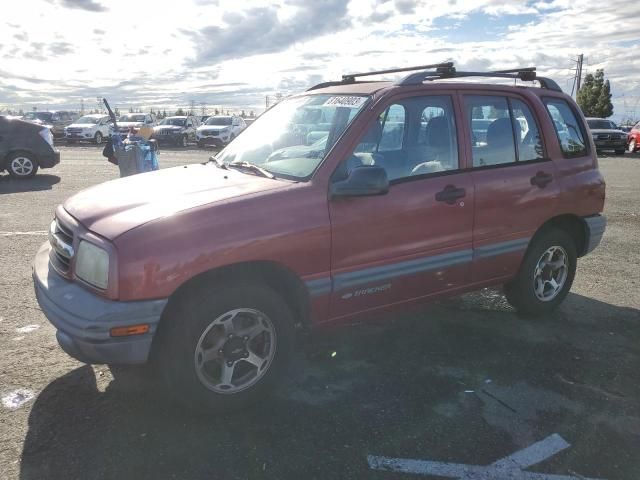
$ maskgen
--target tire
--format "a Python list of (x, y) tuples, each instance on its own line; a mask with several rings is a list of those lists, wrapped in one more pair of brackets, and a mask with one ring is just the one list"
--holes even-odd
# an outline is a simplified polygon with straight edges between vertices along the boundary
[[(575, 276), (577, 260), (576, 246), (574, 240), (563, 230), (551, 228), (535, 236), (523, 260), (518, 273), (514, 279), (504, 286), (505, 295), (509, 303), (521, 314), (525, 316), (538, 316), (550, 313), (562, 302), (569, 292)], [(563, 256), (565, 260), (564, 275), (561, 274), (562, 266), (555, 272), (549, 265), (558, 264)], [(552, 280), (561, 288), (556, 289), (552, 282), (547, 280), (550, 274)], [(539, 269), (539, 265), (543, 265), (543, 254), (547, 257), (544, 268)]]
[(103, 140), (103, 136), (102, 136), (101, 132), (96, 132), (96, 133), (94, 137), (94, 142), (97, 146), (98, 145), (102, 144)]
[(636, 149), (637, 143), (635, 138), (633, 139), (631, 139), (628, 145), (628, 147), (627, 149), (629, 153), (634, 153)]
[(15, 152), (8, 157), (5, 163), (5, 167), (12, 178), (21, 179), (25, 179), (33, 177), (37, 172), (39, 167), (38, 163), (33, 154), (25, 152)]
[(188, 137), (187, 135), (183, 135), (179, 141), (179, 146), (181, 146), (183, 148), (187, 148), (188, 146)]
[[(241, 286), (226, 286), (213, 291), (210, 286), (199, 289), (170, 304), (158, 332), (158, 346), (154, 347), (153, 360), (157, 366), (167, 389), (180, 403), (206, 413), (230, 411), (244, 408), (265, 398), (286, 371), (294, 336), (293, 318), (290, 310), (281, 297), (267, 287), (255, 284), (245, 284)], [(224, 369), (231, 369), (230, 381), (224, 382)], [(260, 333), (255, 335), (245, 329), (253, 324)], [(228, 336), (232, 329), (237, 335)], [(254, 312), (259, 312), (260, 317), (254, 316)], [(262, 344), (262, 352), (257, 352)], [(227, 325), (225, 331), (221, 325)]]

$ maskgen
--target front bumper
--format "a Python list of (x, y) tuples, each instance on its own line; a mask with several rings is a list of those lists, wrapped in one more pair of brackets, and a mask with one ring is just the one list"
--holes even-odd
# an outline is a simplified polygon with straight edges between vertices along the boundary
[(157, 143), (162, 144), (166, 143), (170, 143), (174, 144), (179, 142), (185, 134), (182, 132), (158, 133), (154, 132), (152, 138), (156, 140)]
[(52, 168), (60, 162), (60, 151), (52, 149), (51, 151), (46, 153), (42, 153), (38, 155), (38, 163), (41, 168)]
[(224, 146), (228, 143), (228, 137), (224, 138), (220, 137), (206, 136), (200, 136), (196, 138), (198, 145), (214, 145), (219, 147)]
[[(147, 362), (154, 334), (168, 299), (128, 302), (113, 301), (99, 297), (74, 282), (64, 279), (51, 268), (49, 262), (50, 245), (46, 242), (39, 250), (33, 263), (33, 278), (37, 300), (44, 314), (57, 329), (56, 338), (64, 351), (81, 362), (93, 364), (138, 364)], [(126, 337), (110, 337), (111, 328), (135, 325), (145, 323), (150, 325), (149, 333)]]
[(605, 150), (608, 149), (622, 149), (626, 148), (627, 143), (626, 139), (622, 139), (618, 140), (593, 140), (597, 148)]
[(600, 243), (605, 231), (607, 222), (605, 215), (596, 215), (584, 218), (586, 229), (586, 238), (584, 250), (582, 254), (583, 256), (593, 251)]

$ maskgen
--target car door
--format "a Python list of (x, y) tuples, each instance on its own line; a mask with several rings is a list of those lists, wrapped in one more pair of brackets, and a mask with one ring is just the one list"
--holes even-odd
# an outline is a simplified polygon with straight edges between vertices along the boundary
[[(547, 220), (551, 218), (557, 208), (560, 190), (554, 162), (547, 155), (540, 129), (540, 123), (528, 101), (512, 94), (493, 95), (463, 95), (465, 124), (469, 141), (471, 170), (475, 194), (475, 207), (473, 237), (473, 282), (480, 282), (507, 277), (516, 273), (531, 238), (537, 229)], [(474, 120), (479, 118), (490, 120), (484, 140), (480, 141), (473, 128)]]
[(390, 187), (387, 195), (331, 198), (329, 204), (332, 234), (332, 282), (331, 315), (335, 318), (392, 304), (404, 302), (462, 286), (468, 281), (470, 272), (473, 211), (473, 186), (470, 174), (463, 170), (460, 154), (455, 102), (452, 94), (445, 92), (439, 95), (399, 97), (383, 106), (360, 138), (351, 155), (342, 161), (331, 181), (343, 180), (353, 169), (376, 165), (384, 167), (390, 180)]
[(0, 116), (0, 167), (4, 166), (3, 165), (4, 158), (8, 152), (8, 146), (9, 134), (8, 136), (9, 123), (10, 121), (6, 118)]

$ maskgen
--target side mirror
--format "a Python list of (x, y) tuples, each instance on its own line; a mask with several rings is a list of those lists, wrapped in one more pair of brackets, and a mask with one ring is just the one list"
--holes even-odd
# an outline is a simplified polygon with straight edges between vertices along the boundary
[(389, 188), (389, 183), (386, 171), (383, 167), (373, 165), (371, 166), (360, 166), (355, 168), (351, 171), (346, 179), (334, 182), (330, 187), (330, 197), (344, 197), (365, 196), (382, 195), (387, 193)]

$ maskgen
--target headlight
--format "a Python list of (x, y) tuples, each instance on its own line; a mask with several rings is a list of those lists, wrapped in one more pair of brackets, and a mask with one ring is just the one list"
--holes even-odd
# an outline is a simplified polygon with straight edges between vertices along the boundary
[(44, 128), (39, 131), (39, 135), (53, 148), (53, 136), (51, 130), (48, 128)]
[(106, 289), (108, 285), (109, 263), (109, 257), (107, 251), (88, 242), (83, 240), (79, 245), (75, 266), (75, 273), (77, 277), (98, 288), (102, 289)]

